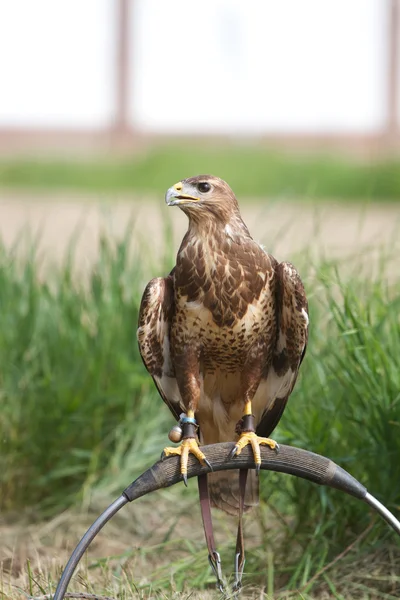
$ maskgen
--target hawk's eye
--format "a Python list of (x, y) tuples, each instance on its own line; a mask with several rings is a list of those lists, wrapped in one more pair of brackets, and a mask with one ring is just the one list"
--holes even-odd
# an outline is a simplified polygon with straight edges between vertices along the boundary
[(197, 184), (197, 188), (199, 192), (203, 193), (207, 193), (211, 189), (211, 185), (207, 182), (201, 182)]

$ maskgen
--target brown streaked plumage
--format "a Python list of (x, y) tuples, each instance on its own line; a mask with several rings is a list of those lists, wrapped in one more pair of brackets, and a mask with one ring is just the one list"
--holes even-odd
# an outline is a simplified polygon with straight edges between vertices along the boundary
[[(169, 205), (178, 205), (189, 217), (189, 227), (177, 255), (176, 266), (168, 277), (152, 279), (144, 292), (139, 318), (138, 339), (142, 358), (163, 399), (177, 418), (181, 412), (193, 411), (199, 426), (199, 437), (202, 444), (238, 440), (237, 425), (250, 407), (254, 417), (257, 436), (268, 436), (277, 425), (296, 380), (300, 364), (304, 356), (308, 334), (308, 306), (302, 282), (294, 266), (286, 262), (280, 263), (253, 240), (240, 215), (237, 201), (228, 184), (217, 177), (203, 175), (183, 180), (168, 190), (166, 200)], [(211, 474), (211, 496), (213, 504), (233, 514), (238, 510), (238, 479), (232, 471)], [(252, 470), (246, 492), (246, 507), (256, 504), (258, 497), (258, 483)], [(192, 444), (189, 451), (197, 454)], [(269, 439), (271, 448), (276, 443)]]

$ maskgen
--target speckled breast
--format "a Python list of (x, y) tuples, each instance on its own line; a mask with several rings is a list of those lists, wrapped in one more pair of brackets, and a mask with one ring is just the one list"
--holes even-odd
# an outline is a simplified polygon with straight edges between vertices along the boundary
[(250, 237), (237, 239), (219, 236), (215, 234), (204, 240), (186, 239), (178, 255), (174, 278), (175, 308), (172, 330), (172, 346), (183, 348), (188, 345), (196, 347), (202, 360), (208, 365), (213, 363), (234, 369), (243, 362), (254, 344), (269, 343), (276, 334), (275, 311), (275, 275), (271, 257), (267, 254)]
[(190, 346), (198, 351), (200, 358), (208, 370), (220, 367), (227, 371), (236, 370), (246, 362), (253, 347), (268, 344), (276, 335), (276, 325), (274, 315), (274, 296), (271, 288), (270, 281), (266, 281), (260, 292), (259, 297), (254, 297), (251, 302), (246, 304), (246, 308), (235, 312), (236, 303), (229, 302), (232, 297), (224, 287), (224, 279), (218, 284), (213, 285), (215, 293), (211, 306), (207, 306), (207, 300), (210, 301), (210, 294), (206, 299), (206, 292), (201, 294), (194, 300), (190, 300), (180, 292), (179, 287), (176, 291), (176, 311), (172, 328), (172, 342), (180, 347)]

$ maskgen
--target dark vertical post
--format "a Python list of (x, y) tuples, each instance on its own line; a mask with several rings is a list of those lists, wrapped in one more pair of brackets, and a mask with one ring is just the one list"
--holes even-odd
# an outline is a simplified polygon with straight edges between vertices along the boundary
[(397, 140), (399, 135), (398, 112), (398, 102), (399, 98), (398, 93), (399, 62), (400, 42), (399, 38), (400, 32), (399, 21), (400, 17), (399, 0), (389, 0), (389, 16), (388, 39), (389, 50), (388, 63), (387, 114), (386, 131), (386, 135), (389, 145), (392, 146)]
[(117, 13), (117, 29), (116, 42), (117, 46), (116, 59), (116, 116), (114, 126), (114, 130), (118, 135), (125, 136), (129, 130), (129, 117), (128, 112), (129, 90), (129, 26), (130, 4), (131, 0), (118, 0)]

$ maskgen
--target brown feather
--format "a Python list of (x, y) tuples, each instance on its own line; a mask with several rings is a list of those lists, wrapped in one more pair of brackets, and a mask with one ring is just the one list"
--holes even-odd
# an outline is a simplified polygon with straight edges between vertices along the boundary
[[(244, 402), (251, 399), (258, 434), (266, 436), (272, 432), (281, 417), (296, 380), (307, 342), (308, 328), (308, 309), (304, 289), (298, 273), (290, 263), (278, 263), (274, 257), (266, 253), (251, 237), (241, 218), (236, 198), (226, 182), (211, 176), (201, 176), (181, 181), (182, 196), (193, 199), (179, 204), (189, 218), (189, 227), (178, 252), (176, 266), (169, 278), (152, 280), (144, 293), (139, 321), (138, 336), (142, 357), (164, 400), (176, 418), (183, 409), (193, 408), (200, 428), (200, 439), (203, 444), (237, 440), (236, 424), (242, 417)], [(239, 496), (237, 472), (214, 474), (210, 481), (212, 504), (232, 513), (237, 513)], [(251, 508), (258, 500), (258, 486), (252, 473), (249, 479), (246, 506)], [(201, 182), (208, 182), (211, 193), (201, 196), (196, 186)]]
[[(238, 515), (240, 494), (239, 479), (239, 470), (222, 471), (208, 474), (208, 480), (211, 506), (218, 508), (233, 516)], [(254, 471), (249, 471), (247, 478), (244, 502), (244, 512), (247, 512), (257, 505), (259, 500), (259, 478)]]

